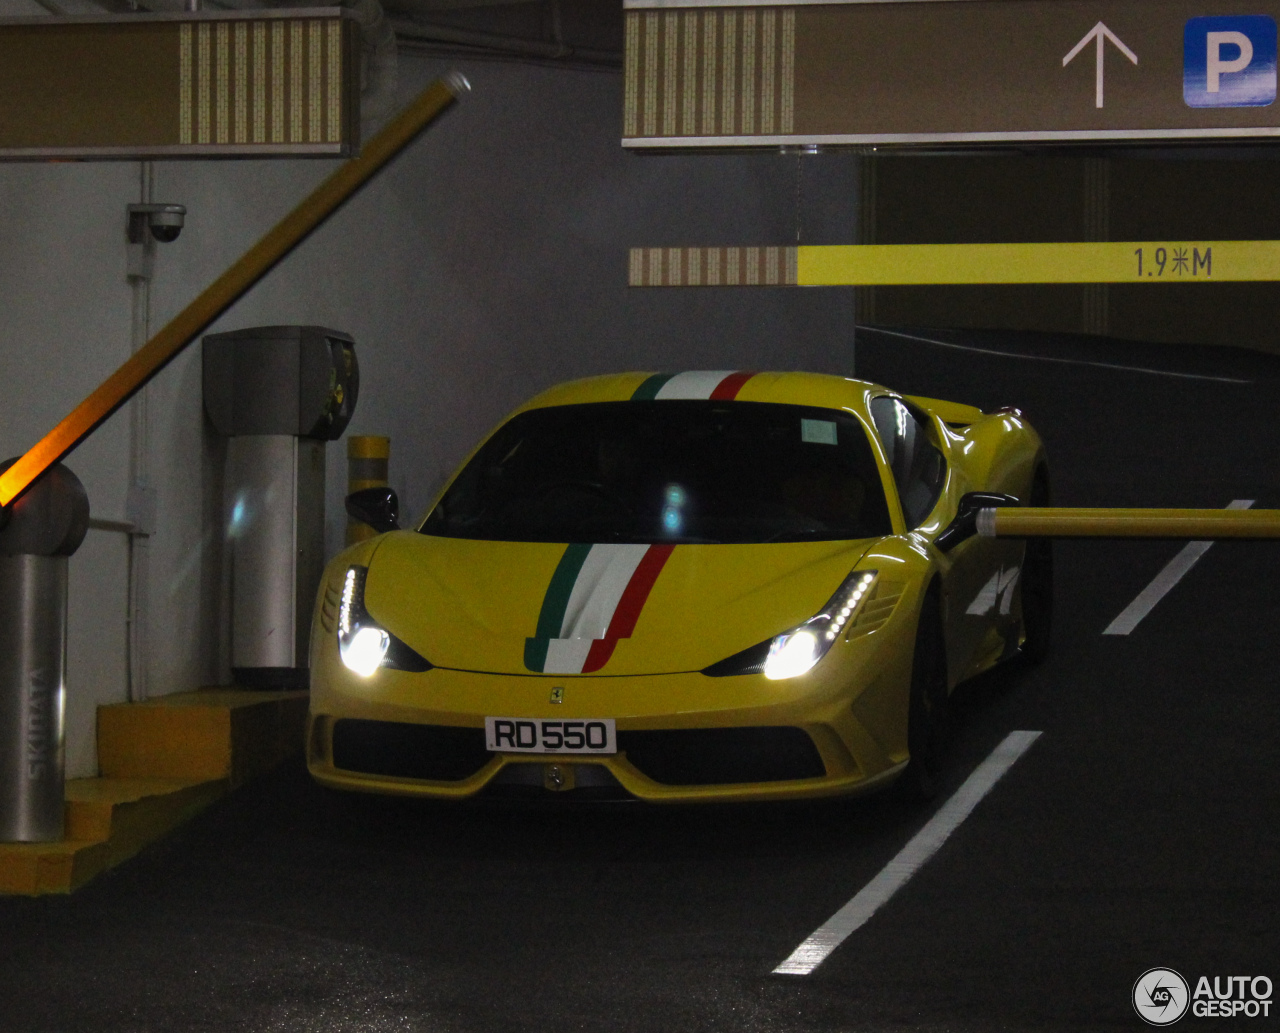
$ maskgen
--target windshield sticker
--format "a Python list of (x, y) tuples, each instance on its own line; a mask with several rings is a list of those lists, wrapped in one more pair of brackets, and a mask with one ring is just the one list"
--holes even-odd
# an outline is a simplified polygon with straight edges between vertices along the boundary
[(801, 436), (803, 442), (820, 444), (837, 445), (837, 424), (833, 421), (801, 419)]
[(675, 546), (635, 544), (569, 544), (553, 575), (540, 611), (535, 637), (526, 639), (525, 664), (530, 671), (554, 674), (592, 673), (606, 666), (619, 639), (630, 637), (656, 580)]
[(733, 400), (748, 380), (755, 376), (755, 372), (729, 371), (693, 371), (676, 374), (655, 374), (644, 380), (631, 396), (631, 400)]

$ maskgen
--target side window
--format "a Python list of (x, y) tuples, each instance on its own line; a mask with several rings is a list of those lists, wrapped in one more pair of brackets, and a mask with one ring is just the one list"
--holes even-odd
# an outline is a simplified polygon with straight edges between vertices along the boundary
[(870, 404), (872, 418), (884, 446), (901, 501), (906, 524), (910, 529), (918, 526), (933, 508), (943, 487), (946, 471), (944, 458), (929, 440), (927, 430), (921, 419), (901, 400), (890, 397), (877, 397)]

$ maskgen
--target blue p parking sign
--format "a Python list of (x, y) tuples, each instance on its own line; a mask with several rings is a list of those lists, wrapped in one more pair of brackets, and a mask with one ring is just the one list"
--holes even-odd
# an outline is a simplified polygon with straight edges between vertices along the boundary
[(1271, 17), (1256, 16), (1200, 17), (1189, 20), (1184, 28), (1184, 99), (1187, 105), (1194, 108), (1264, 106), (1274, 103), (1277, 91), (1277, 24)]

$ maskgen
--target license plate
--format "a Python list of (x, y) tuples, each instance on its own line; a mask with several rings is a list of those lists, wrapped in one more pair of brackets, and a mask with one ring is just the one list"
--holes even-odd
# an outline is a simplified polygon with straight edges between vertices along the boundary
[(486, 747), (489, 751), (509, 753), (564, 754), (613, 754), (617, 752), (615, 723), (612, 719), (556, 720), (487, 717), (485, 721)]

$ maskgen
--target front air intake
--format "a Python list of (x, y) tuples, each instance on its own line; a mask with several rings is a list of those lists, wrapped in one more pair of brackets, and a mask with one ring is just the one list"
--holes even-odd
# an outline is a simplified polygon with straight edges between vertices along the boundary
[(786, 781), (822, 777), (826, 772), (821, 756), (809, 735), (802, 729), (794, 727), (741, 727), (737, 728), (630, 731), (618, 732), (618, 745), (633, 766), (655, 782), (667, 785), (707, 785)]
[(338, 769), (362, 774), (435, 781), (461, 781), (473, 775), (488, 763), (492, 755), (486, 750), (484, 729), (367, 720), (343, 719), (335, 723), (333, 733), (333, 765)]

